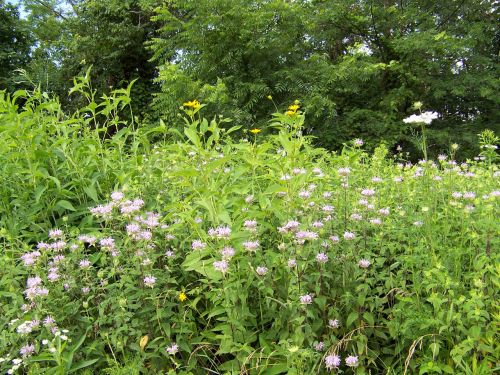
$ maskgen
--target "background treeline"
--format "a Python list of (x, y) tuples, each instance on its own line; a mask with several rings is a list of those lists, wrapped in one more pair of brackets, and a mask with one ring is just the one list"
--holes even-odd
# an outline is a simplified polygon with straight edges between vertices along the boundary
[(422, 110), (438, 111), (442, 116), (430, 126), (427, 136), (431, 154), (435, 155), (448, 149), (452, 142), (461, 145), (460, 159), (477, 155), (476, 135), (485, 128), (500, 130), (499, 60), (500, 40), (498, 1), (463, 0), (294, 0), (98, 0), (23, 0), (13, 5), (0, 0), (0, 89), (11, 91), (36, 85), (46, 92), (58, 95), (65, 110), (73, 110), (82, 104), (77, 96), (67, 94), (75, 76), (80, 75), (92, 64), (92, 87), (101, 96), (138, 78), (132, 89), (134, 115), (146, 126), (156, 126), (161, 118), (170, 126), (182, 125), (176, 114), (181, 103), (194, 97), (206, 104), (208, 114), (222, 114), (245, 128), (265, 127), (271, 113), (298, 98), (306, 115), (306, 131), (316, 137), (317, 145), (336, 150), (346, 141), (356, 137), (363, 138), (370, 148), (384, 141), (390, 149), (400, 145), (415, 158), (422, 157), (414, 146), (419, 131), (401, 121), (414, 111), (413, 102), (422, 101)]

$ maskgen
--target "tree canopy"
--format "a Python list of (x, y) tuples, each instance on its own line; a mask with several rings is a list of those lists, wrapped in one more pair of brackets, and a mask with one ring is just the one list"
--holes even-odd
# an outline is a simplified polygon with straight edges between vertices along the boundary
[[(361, 137), (372, 147), (384, 141), (390, 148), (400, 144), (411, 150), (418, 131), (401, 120), (415, 112), (414, 102), (423, 102), (421, 110), (431, 110), (439, 113), (428, 134), (432, 152), (439, 153), (455, 141), (466, 148), (473, 144), (477, 133), (486, 128), (499, 129), (499, 56), (500, 42), (498, 2), (471, 0), (444, 0), (439, 2), (426, 0), (253, 0), (124, 0), (23, 0), (28, 19), (21, 21), (15, 7), (1, 3), (0, 14), (4, 17), (0, 57), (3, 61), (0, 76), (4, 87), (11, 89), (6, 83), (16, 67), (25, 69), (31, 81), (64, 98), (74, 76), (80, 74), (92, 64), (93, 88), (105, 93), (138, 78), (132, 90), (136, 114), (155, 121), (160, 118), (172, 125), (178, 124), (178, 108), (185, 100), (198, 99), (208, 104), (206, 111), (232, 118), (239, 126), (265, 128), (270, 114), (298, 99), (306, 115), (306, 132), (315, 136), (318, 145), (335, 150), (350, 138)], [(33, 38), (31, 45), (26, 32), (26, 26)], [(75, 102), (65, 101), (64, 106), (74, 107)]]

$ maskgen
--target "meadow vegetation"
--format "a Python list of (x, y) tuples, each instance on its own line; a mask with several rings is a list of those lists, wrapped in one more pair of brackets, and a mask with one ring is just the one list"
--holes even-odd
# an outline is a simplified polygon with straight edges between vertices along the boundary
[(130, 96), (133, 84), (98, 98), (87, 75), (76, 79), (70, 95), (83, 105), (70, 114), (62, 110), (59, 100), (39, 90), (0, 94), (0, 239), (1, 243), (0, 296), (0, 371), (12, 374), (328, 374), (494, 374), (500, 370), (499, 323), (500, 266), (498, 137), (489, 130), (478, 135), (479, 156), (459, 163), (460, 145), (451, 144), (439, 158), (411, 163), (405, 149), (390, 152), (382, 142), (373, 152), (366, 152), (361, 138), (345, 143), (337, 153), (313, 146), (313, 138), (304, 134), (305, 118), (300, 101), (279, 107), (264, 126), (247, 129), (223, 116), (204, 117), (205, 105), (194, 99), (183, 104), (177, 126), (158, 122), (157, 126), (135, 121)]

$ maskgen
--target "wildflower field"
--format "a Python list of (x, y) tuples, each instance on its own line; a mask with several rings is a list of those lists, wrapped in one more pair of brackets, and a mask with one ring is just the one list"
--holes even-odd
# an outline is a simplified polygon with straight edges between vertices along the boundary
[(491, 131), (485, 131), (476, 138), (482, 151), (475, 160), (455, 162), (461, 147), (454, 145), (437, 159), (410, 163), (404, 150), (392, 153), (383, 145), (368, 153), (359, 138), (335, 153), (311, 146), (311, 138), (302, 134), (304, 118), (299, 102), (276, 111), (266, 128), (245, 129), (222, 117), (203, 119), (204, 105), (195, 100), (183, 104), (183, 127), (147, 127), (133, 121), (126, 124), (119, 115), (131, 105), (126, 88), (96, 103), (83, 79), (74, 89), (88, 98), (88, 104), (69, 116), (63, 113), (57, 100), (35, 91), (0, 95), (0, 239), (1, 243), (0, 294), (0, 371), (11, 374), (489, 374), (500, 372), (499, 308), (500, 284), (499, 241), (500, 175), (496, 145), (500, 139)]

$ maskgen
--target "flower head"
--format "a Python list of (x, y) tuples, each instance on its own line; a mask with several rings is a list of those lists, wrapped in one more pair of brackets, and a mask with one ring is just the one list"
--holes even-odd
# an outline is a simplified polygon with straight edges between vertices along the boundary
[(352, 367), (357, 367), (359, 363), (358, 358), (357, 356), (348, 356), (345, 360), (347, 366)]
[(340, 356), (331, 354), (325, 357), (325, 365), (327, 369), (328, 370), (332, 370), (340, 366), (341, 362), (341, 360)]
[(257, 134), (261, 132), (261, 129), (255, 128), (254, 128), (249, 131), (253, 134)]
[(358, 263), (359, 267), (362, 268), (368, 268), (371, 264), (371, 262), (370, 261), (365, 259), (361, 259)]
[(300, 303), (305, 305), (307, 304), (311, 304), (313, 299), (311, 295), (309, 294), (307, 294), (300, 297)]
[(267, 268), (263, 266), (260, 266), (256, 268), (256, 272), (259, 276), (263, 276), (267, 274), (268, 270)]
[(180, 302), (184, 302), (187, 298), (187, 296), (184, 292), (180, 292), (178, 296), (178, 298)]
[(201, 107), (201, 105), (199, 101), (195, 99), (196, 100), (185, 102), (184, 101), (183, 106), (188, 108), (197, 109)]
[(156, 277), (152, 276), (146, 276), (143, 281), (144, 281), (145, 286), (147, 286), (153, 288), (156, 282)]
[(404, 119), (403, 120), (404, 123), (421, 123), (430, 124), (433, 120), (438, 118), (438, 113), (436, 112), (432, 112), (428, 111), (420, 114), (421, 115), (416, 115), (414, 114)]
[(166, 351), (171, 355), (175, 355), (178, 351), (178, 345), (174, 343), (172, 345), (166, 348)]

